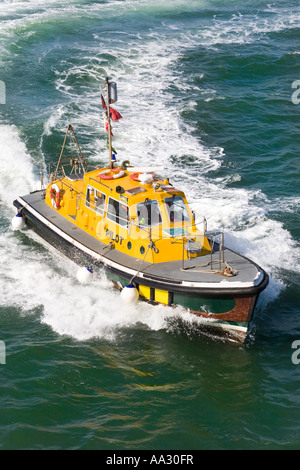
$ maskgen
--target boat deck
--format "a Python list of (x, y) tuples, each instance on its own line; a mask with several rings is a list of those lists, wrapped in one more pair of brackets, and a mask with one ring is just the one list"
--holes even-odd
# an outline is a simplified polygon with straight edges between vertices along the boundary
[[(244, 257), (226, 248), (224, 250), (224, 258), (226, 263), (233, 269), (237, 271), (236, 275), (228, 277), (218, 273), (220, 260), (219, 245), (215, 243), (213, 254), (209, 254), (185, 260), (183, 265), (182, 260), (176, 261), (152, 264), (130, 256), (115, 249), (108, 250), (108, 246), (75, 225), (45, 203), (42, 191), (37, 191), (30, 194), (18, 198), (18, 202), (24, 206), (28, 205), (27, 210), (34, 209), (37, 213), (70, 237), (99, 255), (110, 261), (128, 269), (140, 272), (145, 279), (159, 280), (176, 284), (189, 285), (197, 287), (201, 284), (205, 287), (246, 288), (259, 285), (262, 281), (264, 277), (264, 272), (255, 264)], [(211, 260), (213, 260), (213, 270), (211, 267)], [(220, 265), (224, 268), (224, 262)]]

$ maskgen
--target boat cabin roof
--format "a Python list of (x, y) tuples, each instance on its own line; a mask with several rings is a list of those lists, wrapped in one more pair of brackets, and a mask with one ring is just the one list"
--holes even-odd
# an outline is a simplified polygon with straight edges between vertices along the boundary
[(152, 182), (148, 183), (144, 183), (137, 180), (137, 174), (129, 171), (125, 171), (123, 176), (119, 178), (107, 180), (98, 175), (110, 169), (106, 168), (102, 170), (99, 169), (88, 172), (83, 176), (86, 184), (107, 195), (124, 201), (126, 197), (127, 205), (131, 205), (143, 202), (147, 199), (165, 200), (166, 197), (179, 196), (185, 199), (184, 193), (171, 185), (168, 180), (158, 177), (154, 177)]

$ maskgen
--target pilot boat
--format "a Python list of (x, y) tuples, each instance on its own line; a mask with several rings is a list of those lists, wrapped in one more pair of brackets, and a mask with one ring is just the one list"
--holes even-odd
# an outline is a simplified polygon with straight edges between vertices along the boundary
[[(112, 146), (111, 119), (118, 120), (122, 116), (110, 105), (117, 101), (116, 82), (110, 82), (107, 77), (105, 84), (106, 99), (101, 95), (108, 139), (109, 162), (105, 167), (89, 168), (79, 146), (73, 127), (69, 124), (55, 171), (49, 177), (49, 182), (46, 187), (16, 198), (14, 205), (17, 209), (17, 214), (13, 220), (13, 229), (20, 229), (27, 225), (44, 239), (79, 265), (78, 281), (86, 282), (97, 273), (104, 270), (107, 277), (121, 291), (120, 302), (134, 303), (140, 300), (176, 308), (180, 306), (202, 319), (199, 323), (203, 329), (238, 342), (244, 342), (252, 319), (259, 294), (267, 287), (268, 274), (255, 263), (224, 245), (224, 235), (222, 231), (208, 231), (205, 221), (200, 228), (189, 206), (184, 192), (178, 187), (173, 185), (161, 167), (133, 167), (127, 159), (120, 164), (115, 161), (115, 152)], [(65, 156), (66, 141), (69, 134), (76, 145), (76, 155)]]

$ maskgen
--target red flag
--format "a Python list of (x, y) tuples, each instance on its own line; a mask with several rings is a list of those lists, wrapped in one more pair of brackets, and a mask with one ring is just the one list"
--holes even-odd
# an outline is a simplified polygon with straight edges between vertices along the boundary
[(107, 109), (107, 108), (103, 95), (101, 94), (102, 105), (103, 109)]
[[(108, 133), (108, 124), (106, 121), (105, 126), (105, 128)], [(114, 136), (111, 130), (111, 136), (113, 137)]]
[[(121, 114), (116, 110), (112, 108), (110, 108), (110, 114), (111, 118), (113, 121), (117, 121), (122, 118)], [(101, 94), (102, 105), (103, 109), (107, 109), (107, 108), (103, 95)]]
[(122, 119), (122, 117), (119, 112), (112, 108), (110, 108), (110, 114), (113, 121), (118, 121), (116, 120)]

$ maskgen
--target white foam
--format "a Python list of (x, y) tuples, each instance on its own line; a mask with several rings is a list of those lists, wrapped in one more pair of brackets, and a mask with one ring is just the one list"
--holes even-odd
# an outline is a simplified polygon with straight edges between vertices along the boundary
[(13, 200), (19, 195), (26, 194), (31, 191), (37, 189), (39, 183), (37, 177), (34, 175), (32, 159), (20, 137), (18, 130), (15, 126), (0, 124), (0, 133), (1, 137), (0, 154), (1, 167), (0, 176), (0, 200), (3, 206), (5, 212), (11, 213)]
[[(0, 301), (1, 305), (14, 305), (29, 314), (42, 306), (41, 320), (52, 327), (57, 332), (62, 335), (68, 335), (80, 340), (96, 337), (114, 339), (118, 332), (124, 328), (140, 323), (154, 331), (166, 327), (166, 317), (173, 314), (173, 309), (161, 307), (156, 308), (141, 302), (133, 306), (123, 305), (119, 291), (115, 290), (102, 274), (96, 275), (92, 283), (88, 285), (80, 285), (76, 278), (77, 266), (55, 252), (51, 248), (44, 251), (38, 251), (34, 248), (23, 244), (18, 236), (8, 232), (0, 235), (0, 253), (2, 261), (0, 268), (1, 289), (2, 293)], [(37, 236), (31, 233), (31, 237), (46, 246)]]

